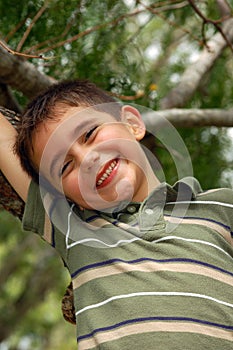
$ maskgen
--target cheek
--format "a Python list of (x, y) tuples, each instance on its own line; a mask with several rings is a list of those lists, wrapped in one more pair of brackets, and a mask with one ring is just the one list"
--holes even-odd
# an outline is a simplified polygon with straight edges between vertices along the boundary
[(90, 195), (90, 187), (88, 183), (89, 182), (83, 181), (80, 185), (79, 180), (77, 174), (73, 174), (63, 182), (63, 191), (66, 197), (75, 202), (78, 204), (81, 204), (85, 196), (86, 194), (86, 196)]
[(78, 177), (75, 175), (71, 175), (64, 180), (63, 181), (63, 190), (66, 196), (71, 197), (74, 193), (76, 194), (80, 192), (79, 190), (78, 181)]

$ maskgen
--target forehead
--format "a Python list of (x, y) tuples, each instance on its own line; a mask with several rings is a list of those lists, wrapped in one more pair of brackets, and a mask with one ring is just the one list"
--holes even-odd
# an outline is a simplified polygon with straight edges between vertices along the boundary
[(34, 139), (37, 139), (43, 137), (50, 137), (56, 131), (57, 137), (67, 135), (75, 130), (76, 136), (80, 135), (90, 126), (97, 123), (109, 123), (117, 120), (105, 109), (104, 111), (97, 110), (92, 107), (69, 107), (64, 111), (56, 113), (56, 110), (53, 117), (46, 120), (37, 127)]
[(48, 136), (55, 131), (59, 134), (58, 132), (59, 128), (63, 134), (71, 132), (74, 128), (80, 131), (80, 133), (86, 128), (94, 123), (100, 122), (103, 123), (108, 123), (117, 119), (112, 116), (110, 107), (106, 107), (102, 110), (96, 109), (92, 107), (64, 107), (59, 108), (59, 105), (55, 107), (55, 108), (48, 119), (44, 120), (36, 129), (34, 140), (45, 135)]

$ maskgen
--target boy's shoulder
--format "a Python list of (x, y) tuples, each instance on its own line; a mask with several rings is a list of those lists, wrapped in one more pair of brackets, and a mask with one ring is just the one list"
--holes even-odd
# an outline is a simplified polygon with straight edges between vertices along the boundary
[(215, 188), (217, 189), (213, 189), (201, 192), (197, 194), (196, 200), (205, 201), (217, 202), (224, 203), (232, 204), (233, 206), (233, 190), (229, 188)]

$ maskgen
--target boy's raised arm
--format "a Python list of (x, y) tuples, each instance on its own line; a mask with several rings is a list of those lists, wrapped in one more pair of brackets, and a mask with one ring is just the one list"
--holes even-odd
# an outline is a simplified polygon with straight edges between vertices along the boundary
[(30, 177), (25, 173), (21, 167), (18, 157), (14, 154), (13, 150), (13, 146), (15, 141), (16, 131), (12, 125), (8, 122), (4, 116), (0, 112), (0, 169), (6, 177), (12, 186), (22, 199), (25, 203), (27, 196), (30, 181)]

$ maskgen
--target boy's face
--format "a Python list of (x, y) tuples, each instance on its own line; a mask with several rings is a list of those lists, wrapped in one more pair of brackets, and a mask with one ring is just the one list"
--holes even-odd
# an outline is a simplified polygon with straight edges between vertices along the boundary
[(91, 108), (69, 107), (61, 117), (51, 120), (51, 119), (38, 126), (33, 139), (34, 152), (32, 156), (34, 163), (42, 174), (61, 192), (69, 199), (84, 208), (101, 210), (118, 206), (121, 201), (142, 201), (148, 194), (151, 188), (158, 184), (157, 179), (148, 179), (148, 163), (138, 141), (142, 139), (145, 133), (145, 127), (137, 110), (129, 106), (123, 106), (122, 111), (122, 117), (120, 121), (116, 121), (110, 114), (98, 111)]

